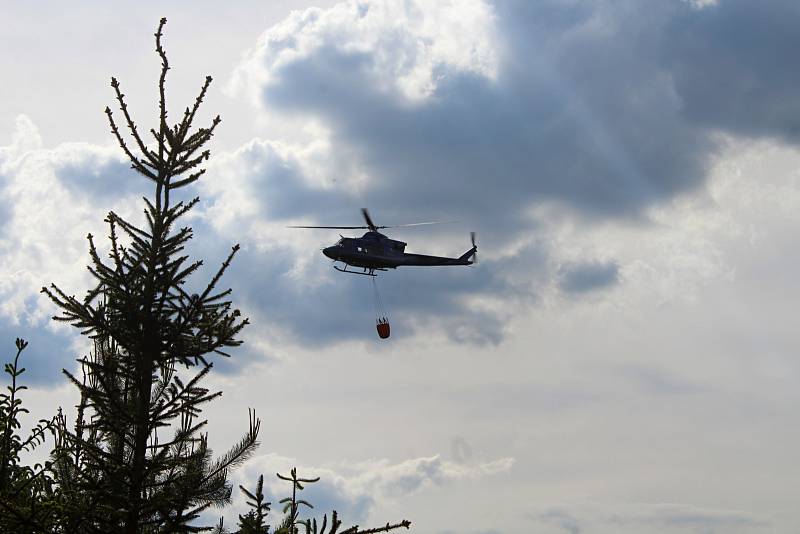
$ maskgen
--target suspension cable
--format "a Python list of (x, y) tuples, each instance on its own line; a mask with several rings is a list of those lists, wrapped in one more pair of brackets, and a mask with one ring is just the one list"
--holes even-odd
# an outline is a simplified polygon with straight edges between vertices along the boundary
[(371, 277), (374, 297), (374, 302), (376, 310), (376, 320), (380, 319), (387, 320), (386, 314), (380, 293), (377, 286), (376, 277)]

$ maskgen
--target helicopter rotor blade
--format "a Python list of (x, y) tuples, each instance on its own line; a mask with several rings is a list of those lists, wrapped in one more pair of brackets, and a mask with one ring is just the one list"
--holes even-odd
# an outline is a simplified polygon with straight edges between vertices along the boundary
[(378, 228), (391, 228), (410, 227), (427, 225), (446, 224), (451, 224), (459, 221), (430, 221), (428, 222), (423, 222), (404, 224), (393, 225), (381, 226), (376, 227)]
[[(374, 223), (371, 218), (367, 209), (365, 208), (361, 208), (361, 211), (364, 218), (368, 226), (367, 226), (372, 232), (377, 231), (378, 228)], [(383, 228), (385, 227), (381, 227), (379, 228)]]
[(396, 228), (441, 224), (449, 224), (459, 222), (454, 220), (450, 221), (430, 221), (404, 224), (390, 225), (375, 225), (367, 209), (365, 208), (361, 208), (362, 215), (367, 225), (355, 226), (321, 226), (297, 225), (287, 226), (287, 228), (314, 229), (368, 229), (374, 232), (386, 228)]
[[(295, 225), (287, 226), (285, 228), (302, 229), (370, 229), (370, 226), (317, 226)], [(445, 224), (451, 224), (459, 221), (433, 221), (431, 222), (425, 222), (405, 224), (380, 226), (374, 226), (375, 229), (393, 228), (410, 227), (426, 225)]]
[(285, 228), (306, 229), (367, 229), (367, 226), (288, 226)]

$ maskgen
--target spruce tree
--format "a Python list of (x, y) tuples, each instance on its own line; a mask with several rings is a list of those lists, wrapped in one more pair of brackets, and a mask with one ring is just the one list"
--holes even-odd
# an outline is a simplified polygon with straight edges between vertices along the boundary
[(24, 464), (20, 455), (31, 452), (45, 441), (46, 436), (53, 428), (53, 421), (41, 420), (24, 438), (20, 433), (22, 415), (29, 412), (23, 405), (21, 394), (27, 387), (21, 384), (19, 380), (26, 368), (20, 366), (20, 357), (28, 343), (18, 337), (15, 342), (17, 350), (16, 355), (12, 361), (5, 364), (4, 371), (10, 379), (10, 384), (5, 388), (8, 393), (0, 390), (0, 532), (15, 532), (20, 533), (49, 531), (52, 525), (48, 520), (51, 516), (48, 506), (52, 492), (52, 482), (48, 475), (47, 466), (38, 464), (30, 466)]
[[(336, 511), (332, 511), (330, 524), (326, 513), (320, 523), (314, 518), (301, 519), (301, 509), (305, 508), (310, 509), (314, 508), (312, 504), (304, 499), (299, 498), (298, 494), (304, 490), (306, 485), (315, 483), (319, 481), (319, 477), (309, 479), (298, 477), (296, 468), (292, 468), (289, 476), (276, 473), (277, 478), (291, 483), (292, 487), (291, 495), (279, 501), (283, 506), (284, 517), (280, 524), (276, 527), (275, 534), (299, 534), (303, 532), (307, 534), (375, 534), (389, 532), (402, 528), (409, 529), (411, 524), (407, 519), (394, 524), (388, 523), (383, 526), (363, 530), (356, 525), (340, 530), (342, 523)], [(247, 504), (254, 508), (252, 503)], [(302, 532), (299, 527), (303, 527)]]
[(247, 504), (250, 509), (245, 515), (239, 515), (239, 534), (269, 534), (269, 525), (265, 522), (270, 509), (270, 503), (265, 501), (263, 490), (263, 474), (260, 475), (257, 483), (255, 492), (251, 492), (244, 487), (240, 485), (240, 490), (244, 493), (247, 498)]
[[(214, 275), (197, 294), (186, 289), (203, 262), (190, 260), (183, 250), (193, 235), (191, 228), (178, 225), (199, 200), (175, 200), (178, 190), (192, 184), (206, 172), (201, 166), (211, 155), (206, 147), (221, 119), (217, 116), (208, 127), (193, 129), (196, 115), (212, 80), (208, 76), (192, 106), (186, 108), (179, 122), (169, 126), (165, 90), (169, 63), (161, 42), (165, 19), (161, 20), (155, 35), (156, 50), (161, 60), (158, 127), (151, 129), (152, 142), (146, 143), (132, 118), (117, 79), (110, 80), (123, 119), (120, 123), (109, 107), (105, 111), (113, 134), (137, 174), (147, 179), (154, 188), (153, 196), (144, 198), (144, 224), (137, 225), (110, 211), (106, 217), (110, 238), (108, 259), (102, 257), (91, 233), (88, 237), (94, 287), (82, 298), (73, 297), (55, 285), (42, 289), (62, 311), (55, 319), (68, 322), (94, 341), (92, 355), (81, 359), (81, 378), (63, 370), (80, 392), (77, 420), (71, 429), (62, 415), (57, 433), (58, 439), (53, 456), (53, 469), (63, 505), (60, 530), (71, 532), (192, 532), (204, 529), (191, 525), (208, 506), (228, 504), (232, 490), (227, 478), (228, 470), (243, 462), (256, 448), (260, 422), (251, 412), (249, 430), (225, 455), (213, 460), (200, 409), (222, 393), (209, 391), (200, 384), (213, 366), (212, 356), (227, 356), (225, 350), (241, 343), (237, 336), (247, 322), (228, 300), (231, 290), (218, 290), (220, 280), (239, 247), (235, 246)], [(127, 144), (118, 125), (125, 124), (133, 143)]]
[[(256, 448), (260, 422), (251, 410), (248, 431), (225, 455), (213, 460), (201, 412), (204, 405), (222, 395), (200, 385), (213, 367), (212, 357), (227, 356), (226, 349), (242, 344), (237, 336), (248, 322), (230, 302), (230, 290), (217, 288), (239, 247), (235, 246), (209, 281), (197, 293), (187, 289), (203, 261), (191, 261), (184, 251), (193, 230), (178, 223), (199, 201), (176, 201), (172, 193), (197, 181), (206, 171), (201, 166), (210, 156), (207, 145), (220, 121), (218, 115), (208, 127), (193, 130), (193, 123), (212, 80), (208, 76), (192, 106), (186, 108), (179, 123), (169, 126), (164, 87), (169, 65), (161, 40), (166, 19), (162, 19), (155, 34), (156, 50), (161, 60), (158, 127), (151, 129), (152, 143), (146, 144), (129, 112), (117, 79), (110, 80), (123, 119), (120, 123), (109, 107), (105, 110), (112, 133), (134, 170), (153, 184), (153, 196), (144, 198), (144, 224), (137, 225), (110, 211), (107, 216), (109, 251), (105, 260), (90, 233), (88, 240), (94, 286), (80, 300), (54, 285), (41, 289), (62, 311), (54, 319), (72, 324), (92, 340), (91, 354), (79, 359), (81, 376), (62, 370), (80, 393), (74, 423), (61, 412), (50, 421), (42, 421), (27, 442), (15, 437), (21, 406), (16, 397), (16, 379), (22, 372), (15, 363), (5, 369), (12, 379), (11, 396), (0, 396), (0, 506), (15, 514), (7, 524), (28, 525), (21, 531), (71, 533), (109, 532), (144, 533), (227, 532), (221, 519), (214, 528), (195, 524), (205, 509), (230, 503), (231, 490), (227, 472), (246, 460)], [(361, 531), (357, 525), (343, 530), (335, 510), (318, 525), (315, 519), (301, 519), (300, 508), (311, 504), (297, 497), (304, 485), (319, 479), (300, 479), (293, 468), (290, 477), (277, 476), (292, 483), (292, 495), (281, 501), (285, 510), (274, 534), (299, 534), (301, 527), (308, 534), (377, 534), (411, 526), (407, 520)], [(269, 504), (264, 499), (262, 475), (253, 494), (241, 487), (251, 510), (240, 517), (239, 534), (268, 533)], [(41, 441), (48, 430), (56, 437), (51, 459), (44, 467), (20, 468), (18, 452)], [(18, 480), (32, 489), (14, 502), (7, 497), (11, 487), (19, 488)], [(118, 126), (123, 123), (133, 141), (129, 147)], [(18, 339), (18, 356), (25, 345)]]

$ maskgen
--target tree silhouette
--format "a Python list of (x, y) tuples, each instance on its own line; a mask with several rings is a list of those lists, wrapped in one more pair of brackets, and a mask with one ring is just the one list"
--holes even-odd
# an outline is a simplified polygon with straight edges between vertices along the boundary
[(240, 490), (245, 494), (248, 499), (247, 504), (251, 509), (244, 515), (239, 515), (240, 534), (268, 534), (269, 530), (269, 525), (265, 522), (270, 509), (270, 503), (265, 501), (263, 490), (263, 474), (259, 476), (254, 494), (240, 485)]
[(161, 40), (166, 19), (162, 19), (156, 33), (156, 50), (161, 59), (158, 127), (150, 130), (155, 144), (147, 146), (130, 114), (118, 80), (110, 81), (134, 147), (127, 145), (110, 108), (105, 108), (111, 130), (135, 171), (155, 184), (154, 196), (145, 199), (145, 224), (139, 227), (110, 211), (105, 220), (109, 226), (110, 251), (108, 261), (102, 258), (91, 233), (89, 237), (90, 271), (97, 283), (81, 300), (53, 285), (42, 289), (62, 311), (55, 319), (72, 324), (94, 340), (93, 354), (80, 360), (83, 376), (79, 379), (64, 369), (70, 381), (80, 390), (78, 418), (72, 431), (61, 419), (54, 462), (59, 484), (73, 493), (71, 516), (63, 527), (84, 530), (111, 530), (133, 534), (137, 532), (191, 532), (199, 529), (190, 525), (206, 507), (229, 503), (231, 487), (227, 480), (227, 471), (244, 461), (256, 447), (260, 421), (251, 412), (248, 432), (225, 454), (214, 460), (204, 430), (207, 421), (199, 419), (202, 406), (221, 395), (200, 385), (214, 364), (208, 357), (240, 344), (237, 335), (247, 323), (227, 298), (231, 292), (217, 287), (238, 248), (237, 244), (200, 294), (190, 294), (185, 287), (203, 261), (190, 261), (183, 251), (193, 232), (177, 225), (199, 200), (175, 201), (171, 193), (196, 181), (206, 170), (200, 166), (211, 154), (205, 147), (220, 122), (218, 115), (207, 128), (192, 129), (195, 117), (212, 79), (207, 77), (192, 107), (187, 107), (179, 123), (169, 126), (165, 94), (166, 75), (170, 67)]
[[(160, 63), (158, 128), (150, 129), (152, 144), (145, 144), (130, 114), (118, 81), (112, 77), (111, 85), (133, 144), (127, 144), (110, 107), (105, 110), (113, 134), (135, 171), (153, 183), (154, 194), (144, 198), (144, 224), (137, 225), (110, 211), (105, 219), (110, 232), (107, 259), (97, 248), (93, 235), (88, 236), (91, 273), (96, 282), (83, 298), (76, 298), (54, 285), (41, 289), (61, 310), (53, 319), (71, 324), (92, 340), (92, 353), (79, 359), (80, 375), (62, 370), (80, 394), (75, 419), (71, 424), (61, 410), (50, 420), (42, 420), (24, 440), (19, 434), (22, 408), (19, 358), (27, 343), (17, 338), (17, 357), (4, 368), (12, 381), (7, 393), (0, 393), (0, 532), (92, 533), (184, 533), (205, 531), (226, 532), (222, 518), (215, 527), (196, 524), (203, 510), (230, 503), (231, 489), (227, 473), (246, 460), (257, 447), (260, 421), (250, 409), (248, 430), (229, 451), (214, 460), (201, 414), (204, 406), (221, 395), (201, 385), (213, 366), (212, 357), (227, 356), (226, 349), (240, 345), (239, 334), (248, 322), (230, 302), (230, 290), (217, 288), (239, 247), (234, 248), (198, 294), (187, 289), (203, 262), (190, 260), (184, 249), (193, 235), (191, 228), (178, 223), (198, 202), (197, 198), (185, 202), (171, 198), (171, 193), (194, 182), (206, 172), (201, 166), (211, 155), (205, 147), (221, 120), (216, 116), (209, 127), (193, 130), (193, 122), (212, 80), (207, 76), (192, 106), (186, 108), (179, 123), (169, 126), (164, 87), (169, 65), (161, 40), (166, 19), (161, 19), (155, 37)], [(291, 495), (279, 502), (285, 507), (274, 534), (344, 534), (374, 534), (411, 527), (408, 521), (360, 531), (357, 525), (344, 530), (335, 510), (318, 525), (316, 519), (302, 519), (301, 508), (314, 508), (297, 493), (320, 479), (301, 479), (293, 467), (290, 476), (276, 475), (293, 485)], [(239, 518), (239, 534), (268, 534), (270, 505), (264, 498), (262, 474), (253, 493), (241, 486), (250, 510)], [(24, 466), (19, 455), (41, 444), (49, 432), (54, 438), (54, 446), (46, 465)]]
[(385, 526), (360, 530), (358, 524), (343, 530), (339, 530), (342, 524), (335, 509), (331, 515), (331, 520), (329, 525), (327, 515), (323, 515), (322, 521), (318, 524), (315, 518), (300, 519), (300, 508), (314, 509), (311, 503), (303, 499), (298, 498), (298, 492), (304, 490), (306, 485), (315, 483), (319, 481), (319, 477), (308, 479), (298, 477), (296, 468), (292, 468), (288, 477), (277, 473), (277, 478), (292, 483), (292, 491), (291, 496), (284, 498), (279, 502), (284, 505), (284, 519), (276, 529), (275, 534), (299, 534), (299, 526), (304, 527), (305, 534), (374, 534), (392, 531), (401, 528), (410, 528), (411, 522), (404, 520), (395, 524), (387, 523)]
[(26, 370), (19, 365), (20, 356), (29, 343), (17, 337), (15, 344), (17, 351), (13, 361), (4, 365), (4, 372), (10, 377), (11, 383), (6, 389), (8, 393), (0, 392), (0, 532), (29, 532), (46, 530), (47, 521), (46, 496), (52, 493), (52, 485), (45, 466), (37, 464), (32, 467), (22, 464), (21, 454), (30, 452), (45, 441), (47, 433), (53, 429), (53, 421), (41, 420), (24, 439), (19, 433), (21, 426), (20, 417), (29, 412), (22, 404), (21, 392), (28, 388), (17, 381)]

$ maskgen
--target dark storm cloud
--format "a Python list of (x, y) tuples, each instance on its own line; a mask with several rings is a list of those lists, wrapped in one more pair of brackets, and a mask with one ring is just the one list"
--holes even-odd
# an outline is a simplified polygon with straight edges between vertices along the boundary
[[(218, 232), (208, 220), (194, 219), (198, 237), (192, 246), (210, 273), (237, 240), (244, 246), (223, 284), (235, 287), (234, 301), (308, 346), (363, 337), (376, 316), (370, 279), (342, 275), (330, 279), (324, 257), (306, 275), (316, 283), (304, 284), (290, 277), (296, 261), (295, 250), (273, 246), (266, 252), (248, 231), (248, 223), (258, 219), (329, 224), (360, 224), (357, 208), (368, 205), (381, 224), (455, 218), (464, 222), (464, 241), (440, 239), (456, 233), (433, 228), (418, 237), (390, 234), (408, 241), (411, 252), (429, 236), (438, 236), (442, 255), (458, 255), (468, 248), (467, 230), (478, 230), (481, 252), (529, 238), (532, 243), (508, 258), (485, 253), (478, 268), (400, 269), (379, 278), (379, 287), (396, 337), (436, 330), (461, 343), (500, 343), (511, 304), (490, 309), (477, 307), (471, 297), (532, 303), (542, 287), (554, 279), (565, 293), (577, 294), (618, 283), (618, 264), (580, 261), (553, 272), (547, 240), (528, 209), (548, 201), (581, 218), (641, 218), (646, 207), (704, 186), (706, 165), (715, 148), (711, 130), (793, 139), (800, 100), (793, 92), (798, 76), (790, 55), (800, 37), (791, 29), (800, 9), (790, 2), (752, 3), (732, 0), (699, 10), (684, 2), (497, 2), (494, 7), (498, 56), (496, 78), (442, 62), (434, 67), (432, 94), (412, 102), (391, 86), (391, 72), (381, 71), (380, 55), (400, 54), (410, 62), (420, 59), (407, 49), (412, 39), (389, 33), (377, 49), (340, 46), (346, 24), (322, 33), (319, 44), (299, 52), (304, 26), (283, 39), (267, 40), (268, 84), (259, 88), (267, 110), (318, 118), (329, 128), (331, 147), (323, 184), (307, 176), (302, 154), (288, 153), (267, 142), (251, 142), (203, 177), (202, 194), (206, 217), (224, 217), (237, 209), (237, 199), (225, 197), (230, 192), (240, 193), (254, 206), (233, 222), (242, 233)], [(124, 161), (90, 149), (57, 161), (53, 170), (68, 189), (106, 202), (119, 194), (149, 191)], [(363, 170), (369, 178), (358, 190), (348, 180), (353, 169)], [(270, 54), (298, 49), (297, 55), (270, 64)], [(323, 11), (304, 24), (326, 24)], [(246, 345), (238, 362), (257, 357)], [(0, 196), (0, 222), (7, 211)], [(233, 359), (221, 367), (237, 367)]]
[[(197, 188), (207, 207), (213, 207), (217, 202), (226, 200), (225, 191), (234, 190), (243, 194), (257, 206), (255, 216), (277, 219), (299, 218), (308, 213), (321, 214), (340, 221), (353, 219), (362, 225), (356, 207), (348, 214), (341, 204), (351, 205), (348, 191), (337, 188), (322, 189), (307, 183), (300, 162), (292, 155), (281, 156), (270, 142), (252, 141), (214, 164), (205, 180), (217, 180), (222, 186), (207, 183), (199, 184)], [(223, 205), (222, 211), (237, 206)]]
[(287, 280), (286, 274), (293, 268), (290, 251), (263, 253), (253, 249), (246, 249), (230, 269), (230, 280), (237, 292), (237, 302), (258, 313), (258, 320), (286, 331), (299, 341), (310, 346), (324, 346), (329, 342), (363, 338), (374, 335), (375, 316), (385, 312), (391, 321), (393, 338), (403, 338), (412, 334), (443, 330), (454, 341), (482, 344), (500, 342), (503, 331), (503, 319), (495, 314), (461, 305), (458, 300), (472, 293), (485, 294), (488, 287), (503, 287), (505, 282), (493, 278), (491, 268), (470, 270), (463, 269), (446, 272), (442, 269), (417, 270), (413, 272), (401, 270), (376, 280), (384, 310), (377, 309), (372, 282), (369, 277), (346, 275), (329, 277), (323, 270), (330, 268), (326, 260), (320, 259), (320, 265), (305, 275), (323, 281), (306, 288)]
[(562, 266), (559, 272), (559, 286), (561, 290), (567, 293), (578, 294), (611, 286), (618, 282), (618, 266), (614, 263), (584, 263), (580, 264), (571, 264)]
[(663, 59), (673, 78), (676, 89), (682, 100), (682, 114), (689, 120), (708, 127), (742, 135), (775, 137), (791, 143), (800, 142), (800, 70), (797, 66), (797, 52), (800, 48), (800, 3), (793, 0), (773, 0), (758, 2), (746, 0), (722, 0), (714, 7), (698, 10), (680, 10), (666, 25)]
[[(365, 31), (359, 21), (373, 13), (367, 8), (349, 9), (350, 23), (319, 11), (303, 18), (296, 28), (265, 40), (261, 64), (269, 74), (258, 88), (266, 110), (316, 118), (328, 126), (334, 160), (328, 168), (329, 187), (310, 186), (297, 162), (254, 144), (243, 156), (249, 163), (252, 196), (260, 200), (258, 216), (272, 220), (302, 219), (319, 224), (353, 224), (355, 208), (366, 204), (385, 221), (467, 218), (485, 242), (498, 246), (541, 232), (529, 210), (541, 202), (553, 202), (579, 219), (623, 218), (644, 224), (647, 207), (705, 186), (707, 164), (717, 148), (713, 131), (792, 138), (800, 113), (800, 98), (794, 93), (800, 77), (792, 55), (800, 39), (795, 27), (800, 8), (795, 2), (726, 1), (700, 9), (687, 2), (597, 2), (497, 2), (492, 5), (498, 52), (495, 78), (443, 61), (434, 67), (432, 94), (410, 101), (395, 84), (395, 72), (385, 68), (386, 57), (397, 57), (404, 68), (420, 59), (414, 27), (387, 29), (373, 47), (347, 46), (350, 32)], [(502, 337), (504, 316), (465, 306), (467, 295), (534, 298), (542, 282), (553, 275), (563, 291), (575, 295), (618, 283), (618, 264), (580, 261), (551, 273), (547, 247), (534, 252), (528, 247), (515, 258), (485, 263), (477, 270), (397, 270), (379, 281), (401, 332), (436, 323), (461, 342), (497, 343)], [(245, 283), (250, 304), (309, 343), (359, 336), (355, 324), (369, 324), (372, 313), (369, 282), (342, 276), (305, 294), (290, 283), (279, 282), (292, 265), (289, 251), (243, 257), (233, 276)], [(370, 178), (360, 191), (335, 180), (351, 171), (342, 161), (354, 161)], [(315, 37), (303, 45), (305, 32)]]
[[(530, 283), (537, 277), (528, 271), (547, 272), (545, 249), (538, 243), (524, 248), (512, 258), (497, 259), (487, 256), (473, 269), (456, 268), (400, 269), (381, 275), (377, 283), (384, 310), (377, 309), (371, 278), (331, 273), (330, 262), (320, 254), (300, 281), (289, 276), (297, 261), (295, 249), (271, 245), (267, 250), (259, 246), (259, 238), (249, 234), (248, 217), (236, 218), (232, 230), (224, 230), (221, 236), (211, 223), (215, 215), (237, 210), (235, 202), (226, 198), (226, 193), (201, 192), (204, 200), (200, 208), (207, 216), (192, 222), (197, 238), (188, 250), (194, 255), (208, 260), (198, 279), (206, 279), (236, 241), (243, 246), (222, 284), (234, 287), (235, 302), (255, 314), (254, 321), (277, 328), (303, 344), (315, 346), (373, 335), (375, 316), (386, 312), (391, 322), (393, 338), (402, 338), (417, 333), (444, 331), (449, 338), (459, 343), (496, 344), (502, 340), (507, 314), (476, 308), (463, 302), (469, 297), (482, 296), (529, 302), (537, 298), (538, 285)], [(319, 214), (320, 223), (362, 224), (355, 201), (345, 192), (337, 188), (323, 191), (306, 183), (296, 160), (277, 155), (269, 143), (253, 143), (238, 151), (230, 160), (214, 165), (220, 173), (236, 170), (230, 177), (212, 175), (210, 179), (222, 179), (228, 188), (242, 188), (257, 217), (274, 214), (297, 217), (304, 209)], [(467, 234), (457, 241), (447, 241), (439, 253), (458, 257), (471, 247)], [(409, 240), (409, 251), (415, 251), (415, 242), (424, 244), (431, 234), (393, 233), (393, 237)], [(338, 237), (338, 230), (288, 230), (292, 232), (315, 232), (324, 245), (332, 244)], [(230, 369), (257, 355), (253, 353), (221, 362), (221, 370)], [(389, 213), (372, 213), (380, 222), (398, 220)], [(346, 235), (360, 235), (359, 231), (342, 231)]]
[[(249, 341), (266, 332), (285, 335), (302, 344), (313, 347), (323, 347), (332, 342), (370, 338), (374, 335), (375, 316), (386, 312), (392, 326), (392, 337), (403, 339), (415, 334), (429, 335), (443, 331), (455, 343), (496, 344), (502, 340), (507, 314), (492, 312), (465, 304), (463, 299), (473, 296), (493, 296), (509, 302), (519, 299), (529, 302), (538, 298), (524, 271), (544, 259), (537, 248), (532, 248), (513, 259), (483, 261), (473, 269), (456, 268), (402, 269), (381, 276), (376, 281), (383, 309), (377, 309), (372, 279), (368, 277), (330, 273), (330, 262), (321, 256), (299, 282), (290, 277), (296, 258), (292, 250), (275, 247), (260, 251), (255, 241), (244, 232), (236, 240), (243, 245), (219, 287), (233, 289), (233, 303), (252, 314), (253, 325), (243, 331), (244, 347), (233, 351), (233, 358), (219, 360), (216, 367), (223, 371), (235, 371), (250, 361), (265, 357), (253, 349)], [(191, 291), (200, 291), (235, 243), (220, 235), (203, 219), (191, 222), (197, 237), (187, 249), (192, 257), (205, 258), (205, 264), (190, 283)], [(456, 256), (464, 251), (455, 249), (446, 251)]]
[(556, 200), (588, 215), (623, 216), (637, 214), (641, 208), (703, 183), (704, 155), (712, 146), (703, 133), (692, 129), (677, 111), (679, 106), (669, 76), (656, 62), (657, 44), (639, 19), (639, 8), (612, 10), (598, 4), (575, 6), (545, 3), (510, 3), (497, 5), (498, 27), (509, 51), (500, 61), (497, 81), (445, 65), (438, 66), (436, 90), (429, 98), (410, 104), (397, 94), (383, 89), (374, 79), (378, 53), (392, 53), (391, 49), (372, 53), (340, 48), (333, 42), (273, 70), (273, 80), (263, 91), (266, 107), (318, 116), (332, 125), (336, 143), (352, 150), (371, 169), (374, 180), (367, 195), (371, 203), (446, 214), (476, 213), (483, 227), (510, 227), (520, 222), (523, 210), (540, 199)]
[[(378, 63), (383, 54), (410, 55), (402, 38), (382, 42), (382, 49), (367, 51), (337, 45), (335, 30), (325, 34), (328, 41), (295, 59), (268, 65), (271, 81), (261, 89), (266, 109), (316, 116), (331, 126), (336, 146), (348, 148), (369, 167), (373, 179), (365, 196), (372, 205), (391, 205), (406, 213), (477, 214), (483, 228), (511, 227), (520, 222), (522, 210), (541, 200), (556, 200), (584, 215), (631, 216), (652, 204), (704, 185), (707, 158), (716, 149), (706, 127), (740, 133), (791, 137), (797, 135), (800, 122), (799, 74), (793, 55), (800, 43), (795, 21), (800, 20), (800, 5), (791, 1), (753, 2), (738, 0), (696, 10), (687, 2), (499, 2), (494, 5), (497, 31), (503, 50), (496, 80), (443, 64), (435, 71), (436, 87), (431, 97), (410, 104), (395, 91), (385, 90)], [(267, 57), (298, 44), (294, 39), (270, 41)], [(308, 24), (322, 24), (313, 16)]]

